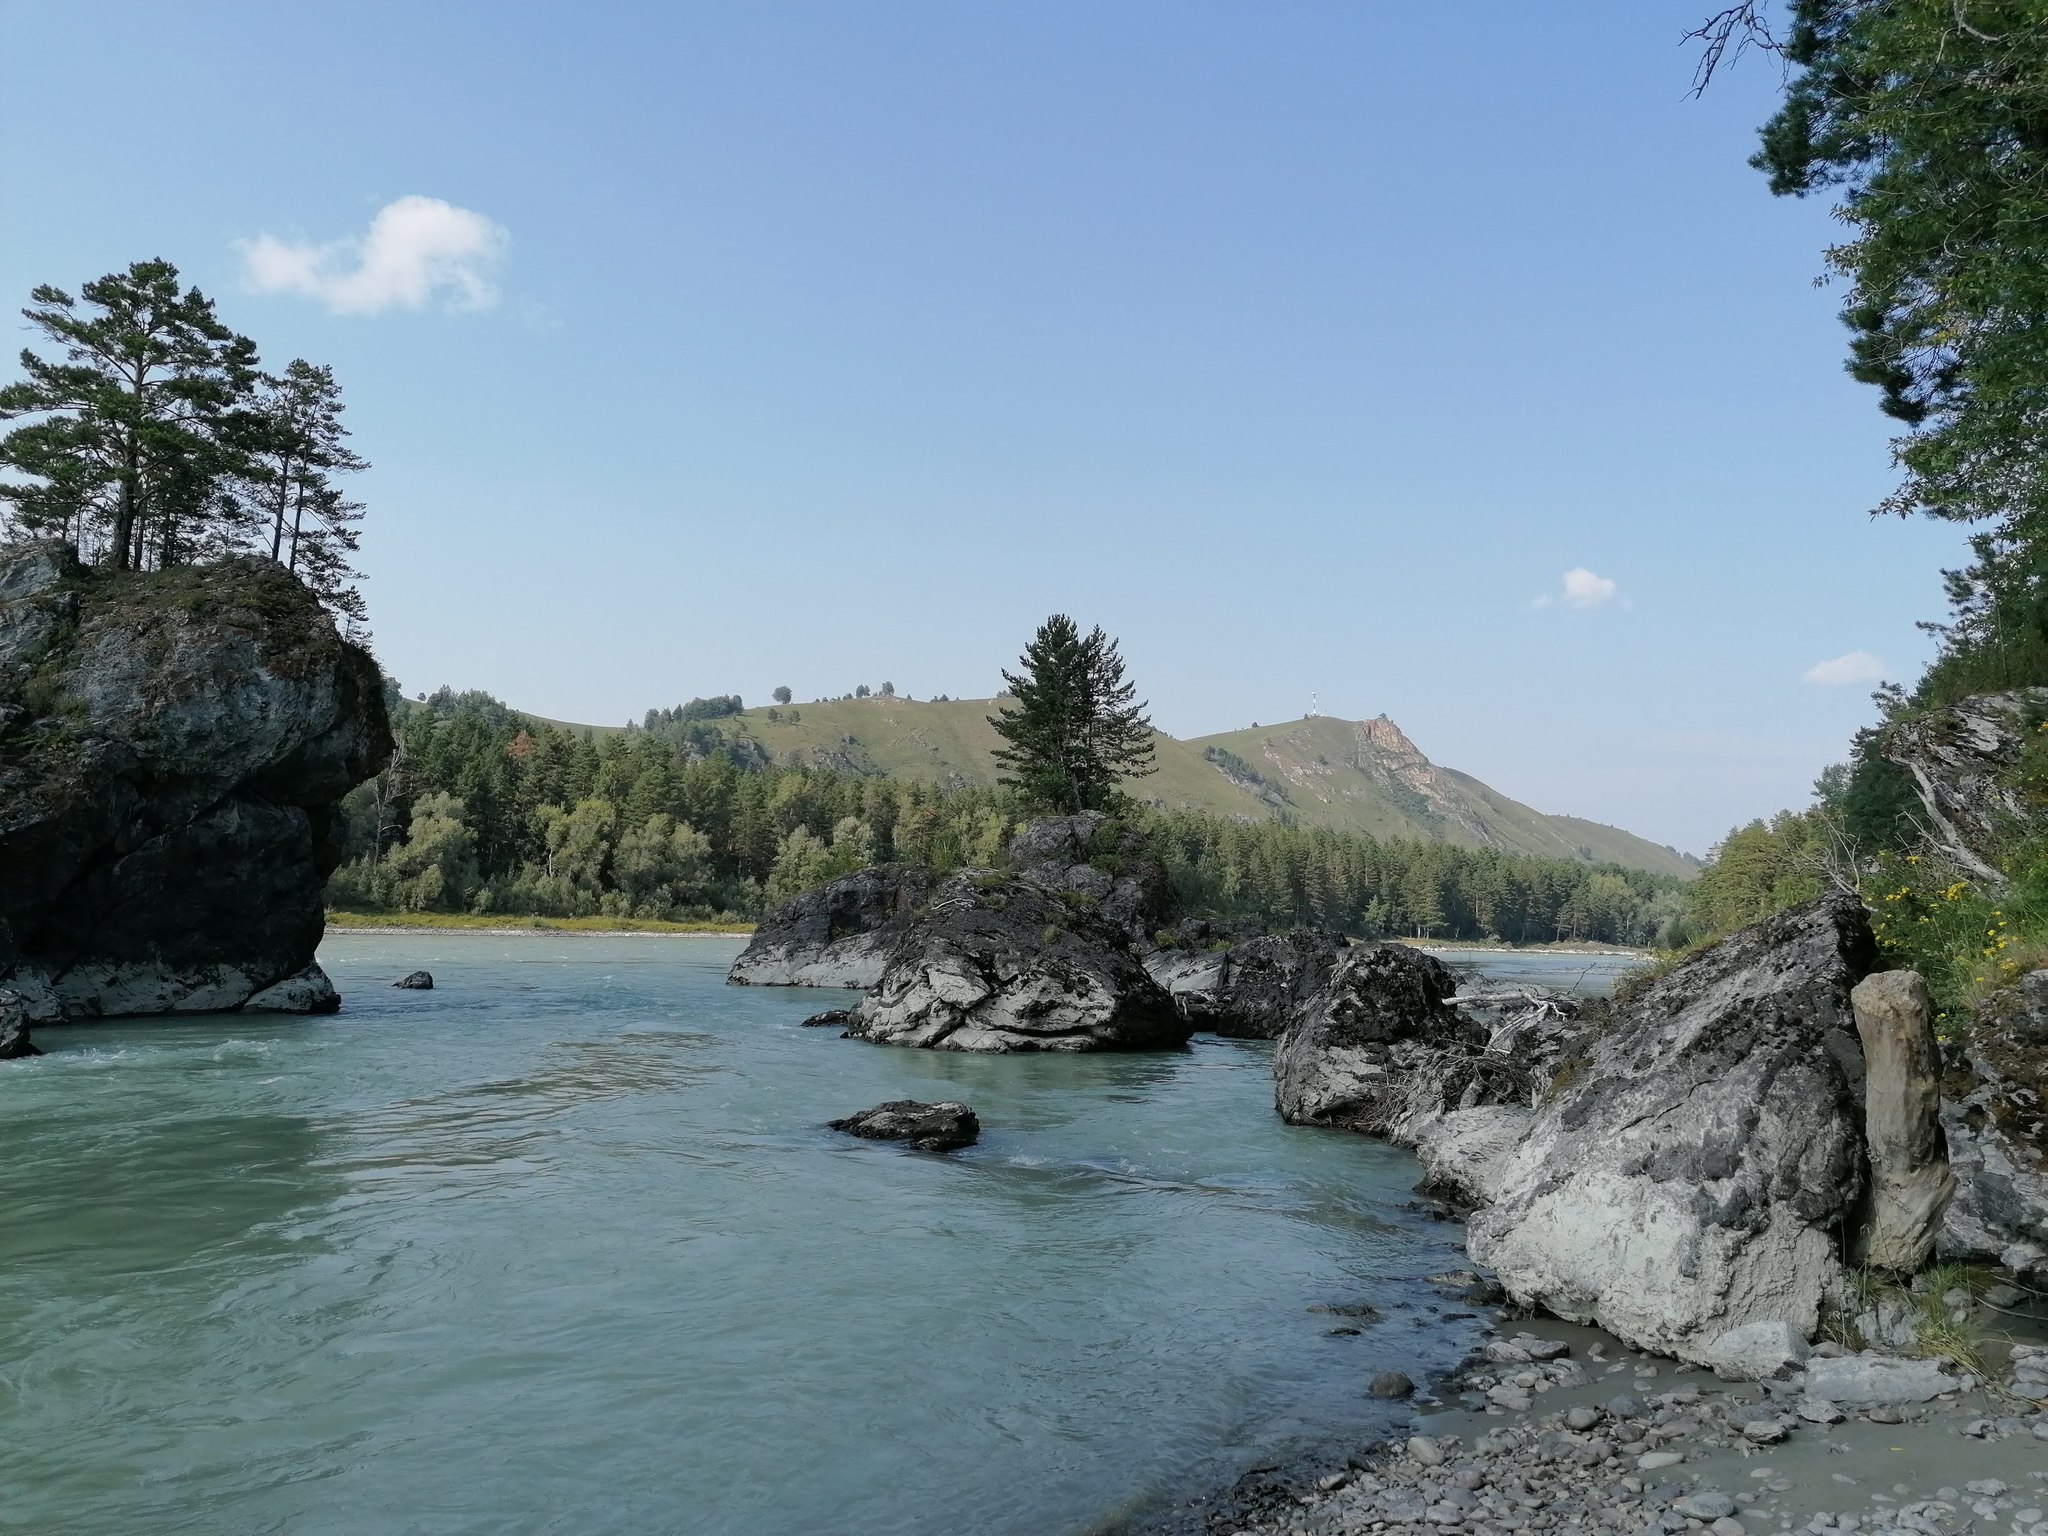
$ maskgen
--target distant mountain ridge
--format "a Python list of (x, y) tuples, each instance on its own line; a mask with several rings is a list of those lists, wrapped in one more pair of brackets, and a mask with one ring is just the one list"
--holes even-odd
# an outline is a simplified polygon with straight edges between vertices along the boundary
[[(1578, 817), (1541, 813), (1467, 775), (1433, 763), (1386, 715), (1362, 722), (1323, 716), (1186, 740), (1155, 734), (1158, 772), (1128, 786), (1136, 797), (1159, 804), (1251, 820), (1288, 816), (1302, 825), (1368, 833), (1379, 838), (1433, 841), (1637, 868), (1687, 879), (1701, 867), (1699, 859), (1616, 828)], [(993, 752), (1002, 743), (987, 722), (998, 700), (920, 701), (880, 695), (747, 710), (715, 721), (726, 734), (752, 740), (773, 761), (950, 785), (992, 784), (999, 776)]]

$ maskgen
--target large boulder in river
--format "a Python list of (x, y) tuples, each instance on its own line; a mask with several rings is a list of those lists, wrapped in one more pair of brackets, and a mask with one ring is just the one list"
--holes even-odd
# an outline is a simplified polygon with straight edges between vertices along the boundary
[(1484, 1033), (1448, 1003), (1457, 986), (1451, 971), (1434, 957), (1402, 944), (1382, 943), (1345, 949), (1318, 990), (1280, 1036), (1273, 1058), (1276, 1109), (1288, 1122), (1339, 1127), (1401, 1139), (1409, 1122), (1419, 1115), (1522, 1096), (1526, 1089), (1509, 1061), (1489, 1063), (1483, 1057)]
[(879, 981), (890, 948), (913, 911), (922, 906), (929, 892), (930, 874), (922, 866), (898, 863), (857, 870), (783, 903), (765, 913), (748, 945), (728, 971), (728, 983), (747, 985), (869, 988)]
[(969, 870), (952, 877), (898, 935), (876, 988), (848, 1015), (848, 1035), (880, 1043), (941, 1049), (997, 1052), (1153, 1049), (1183, 1046), (1191, 1031), (1171, 999), (1147, 973), (1121, 928), (1106, 920), (1083, 898), (1054, 893), (1021, 876)]
[(1833, 895), (1740, 932), (1616, 1005), (1608, 1027), (1576, 1067), (1562, 1074), (1492, 1178), (1492, 1205), (1474, 1215), (1467, 1233), (1471, 1256), (1492, 1267), (1515, 1300), (1613, 1331), (1634, 1346), (1705, 1364), (1733, 1364), (1738, 1345), (1767, 1331), (1787, 1340), (1812, 1336), (1823, 1296), (1842, 1278), (1841, 1253), (1866, 1192), (1860, 1055), (1850, 991), (1877, 963), (1867, 914), (1854, 898)]
[(1178, 993), (1184, 1011), (1197, 1028), (1229, 1038), (1277, 1039), (1327, 983), (1349, 941), (1341, 935), (1318, 929), (1300, 929), (1289, 932), (1256, 936), (1232, 945), (1218, 956), (1207, 985), (1184, 987)]
[(377, 667), (367, 652), (343, 640), (308, 589), (274, 562), (253, 557), (147, 574), (82, 569), (68, 545), (46, 541), (0, 549), (0, 981), (20, 992), (35, 1019), (231, 1009), (311, 967), (323, 929), (321, 891), (338, 858), (336, 810), (342, 795), (383, 766), (392, 749)]
[(867, 1139), (902, 1141), (922, 1151), (952, 1151), (972, 1144), (979, 1138), (979, 1118), (969, 1106), (956, 1101), (929, 1103), (911, 1100), (891, 1100), (851, 1116), (827, 1122), (828, 1128)]

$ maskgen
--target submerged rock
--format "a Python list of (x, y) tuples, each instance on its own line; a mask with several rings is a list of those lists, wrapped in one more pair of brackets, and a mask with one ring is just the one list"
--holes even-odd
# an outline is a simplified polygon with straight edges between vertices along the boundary
[(903, 1141), (923, 1151), (947, 1151), (973, 1144), (978, 1138), (980, 1124), (974, 1110), (959, 1102), (924, 1103), (912, 1100), (888, 1101), (852, 1116), (828, 1122), (828, 1128), (869, 1139)]
[(253, 557), (147, 574), (81, 569), (68, 545), (43, 541), (0, 550), (0, 980), (22, 993), (32, 1018), (87, 1017), (232, 1009), (310, 966), (323, 929), (321, 889), (340, 856), (335, 835), (339, 799), (388, 760), (392, 745), (374, 660), (340, 636), (309, 590), (274, 562)]
[(1735, 1332), (1751, 1325), (1780, 1323), (1803, 1342), (1816, 1329), (1821, 1301), (1842, 1275), (1839, 1253), (1867, 1187), (1862, 1144), (1861, 1061), (1849, 993), (1875, 964), (1876, 946), (1860, 902), (1833, 895), (1738, 933), (1615, 1007), (1611, 1022), (1575, 1073), (1551, 1090), (1498, 1174), (1494, 1204), (1474, 1216), (1467, 1236), (1471, 1255), (1492, 1268), (1515, 1300), (1614, 1331), (1633, 1346), (1710, 1365), (1758, 1336)]
[(43, 1055), (41, 1049), (33, 1044), (30, 1038), (30, 1024), (25, 1000), (17, 993), (9, 989), (0, 988), (0, 1061), (20, 1059)]
[(435, 984), (433, 976), (425, 970), (416, 970), (392, 983), (395, 988), (411, 990), (432, 990)]
[(750, 985), (867, 988), (879, 982), (889, 949), (912, 913), (924, 904), (930, 888), (930, 872), (917, 865), (898, 863), (871, 867), (845, 875), (769, 910), (727, 975), (728, 983)]
[(1020, 876), (965, 870), (948, 881), (897, 938), (876, 989), (850, 1012), (848, 1035), (884, 1044), (988, 1052), (1154, 1049), (1184, 1046), (1192, 1030), (1170, 998), (1147, 973), (1121, 928), (1104, 920), (1084, 901), (1066, 899)]
[(338, 1011), (341, 1004), (340, 997), (322, 968), (316, 964), (253, 995), (243, 1006), (244, 1012), (273, 1012), (303, 1014), (324, 1014)]

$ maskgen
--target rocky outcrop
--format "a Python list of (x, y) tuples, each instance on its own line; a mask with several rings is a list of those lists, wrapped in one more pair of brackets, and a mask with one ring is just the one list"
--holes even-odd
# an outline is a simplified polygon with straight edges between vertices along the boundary
[(866, 988), (878, 983), (890, 948), (912, 913), (924, 904), (930, 887), (929, 873), (921, 866), (897, 863), (858, 870), (779, 905), (764, 915), (748, 945), (727, 973), (729, 984)]
[(850, 1012), (847, 1034), (879, 1043), (940, 1049), (1000, 1052), (1170, 1048), (1183, 1046), (1191, 1031), (1170, 997), (1155, 983), (1131, 948), (1124, 930), (1103, 918), (1094, 904), (1050, 891), (1023, 876), (965, 870), (948, 881), (898, 935), (876, 989)]
[(1913, 778), (1936, 846), (1947, 858), (1993, 889), (2003, 889), (2006, 877), (1995, 867), (1995, 850), (2029, 814), (2010, 775), (2035, 727), (2029, 722), (2048, 714), (2048, 689), (2036, 688), (1972, 696), (1939, 711), (1896, 725), (1886, 736), (1884, 754)]
[(1448, 1004), (1457, 987), (1452, 973), (1436, 958), (1403, 945), (1384, 943), (1344, 950), (1324, 983), (1280, 1036), (1273, 1058), (1276, 1109), (1290, 1123), (1333, 1126), (1412, 1141), (1404, 1132), (1414, 1119), (1448, 1109), (1511, 1101), (1526, 1095), (1526, 1085), (1511, 1063), (1484, 1059), (1482, 1032)]
[(1517, 1300), (1574, 1321), (1598, 1323), (1638, 1347), (1713, 1366), (1768, 1331), (1810, 1338), (1823, 1300), (1843, 1274), (1840, 1257), (1866, 1192), (1861, 1059), (1850, 1002), (1851, 990), (1875, 965), (1877, 947), (1857, 901), (1835, 895), (1746, 929), (1621, 1002), (1582, 1062), (1552, 1085), (1523, 1138), (1495, 1173), (1494, 1203), (1472, 1217), (1467, 1245)]
[(1918, 1271), (1932, 1252), (1954, 1185), (1940, 1123), (1940, 1061), (1930, 997), (1923, 979), (1914, 971), (1889, 971), (1867, 977), (1851, 992), (1852, 1007), (1865, 1061), (1865, 1139), (1872, 1177), (1871, 1211), (1858, 1245), (1862, 1262), (1869, 1267), (1908, 1274)]
[(1416, 1120), (1409, 1129), (1425, 1173), (1423, 1184), (1425, 1192), (1467, 1211), (1491, 1203), (1499, 1194), (1509, 1158), (1526, 1133), (1534, 1114), (1526, 1105), (1517, 1103), (1458, 1109)]
[(1999, 1263), (2022, 1274), (2048, 1280), (2048, 970), (2036, 970), (1998, 994), (1980, 1009), (1967, 1030), (1963, 1068), (1952, 1075), (1942, 1117), (1949, 1159), (1958, 1186), (1945, 1214), (1938, 1248), (1947, 1257)]
[(253, 557), (144, 575), (81, 569), (68, 546), (38, 542), (0, 550), (0, 979), (23, 994), (32, 1017), (46, 1019), (230, 1009), (311, 966), (322, 931), (321, 888), (338, 859), (335, 810), (343, 793), (381, 768), (392, 748), (375, 662), (341, 637), (306, 588), (273, 562)]
[(1040, 818), (1019, 829), (1006, 855), (1009, 868), (1023, 879), (1089, 910), (1096, 917), (1119, 928), (1133, 945), (1149, 946), (1153, 935), (1177, 916), (1177, 900), (1164, 866), (1137, 831), (1112, 821), (1101, 812), (1085, 812), (1069, 816)]
[(392, 984), (395, 988), (409, 990), (432, 990), (435, 984), (434, 979), (430, 972), (423, 970), (414, 970)]
[(923, 1151), (950, 1151), (973, 1144), (978, 1138), (980, 1126), (976, 1113), (964, 1104), (952, 1101), (926, 1103), (910, 1100), (889, 1101), (852, 1116), (828, 1122), (828, 1128), (869, 1139), (902, 1141)]
[(301, 972), (256, 993), (244, 1005), (244, 1011), (304, 1014), (323, 1014), (337, 1012), (341, 1005), (340, 997), (322, 968), (315, 964)]
[(1287, 933), (1258, 936), (1232, 945), (1219, 955), (1207, 986), (1182, 988), (1178, 993), (1184, 1010), (1197, 1029), (1225, 1036), (1260, 1039), (1277, 1038), (1327, 983), (1348, 942), (1343, 936), (1321, 930), (1301, 929)]
[(19, 994), (9, 989), (0, 989), (0, 1061), (23, 1059), (44, 1054), (31, 1042), (28, 1012), (25, 1001)]

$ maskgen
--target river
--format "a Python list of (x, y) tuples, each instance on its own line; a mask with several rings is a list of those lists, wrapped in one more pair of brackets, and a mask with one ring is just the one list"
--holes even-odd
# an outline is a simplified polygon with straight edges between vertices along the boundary
[[(1387, 1422), (1362, 1385), (1379, 1368), (1425, 1377), (1455, 1361), (1470, 1335), (1423, 1279), (1460, 1261), (1460, 1231), (1410, 1210), (1413, 1159), (1360, 1137), (1286, 1127), (1272, 1114), (1267, 1045), (1200, 1038), (1183, 1054), (988, 1057), (871, 1047), (799, 1023), (840, 994), (724, 987), (736, 938), (342, 934), (321, 950), (347, 1009), (324, 1019), (225, 1016), (42, 1029), (43, 1059), (0, 1065), (0, 1529), (58, 1533), (636, 1533), (1043, 1535), (1084, 1530), (1309, 1443)], [(825, 1131), (824, 1120), (896, 1097), (965, 1098), (981, 1113), (983, 1141), (944, 1158)], [(1547, 955), (1511, 964), (1598, 987), (1615, 965)], [(1352, 1334), (1337, 1309), (1364, 1301), (1385, 1318)], [(431, 993), (388, 985), (416, 966), (436, 974)]]

